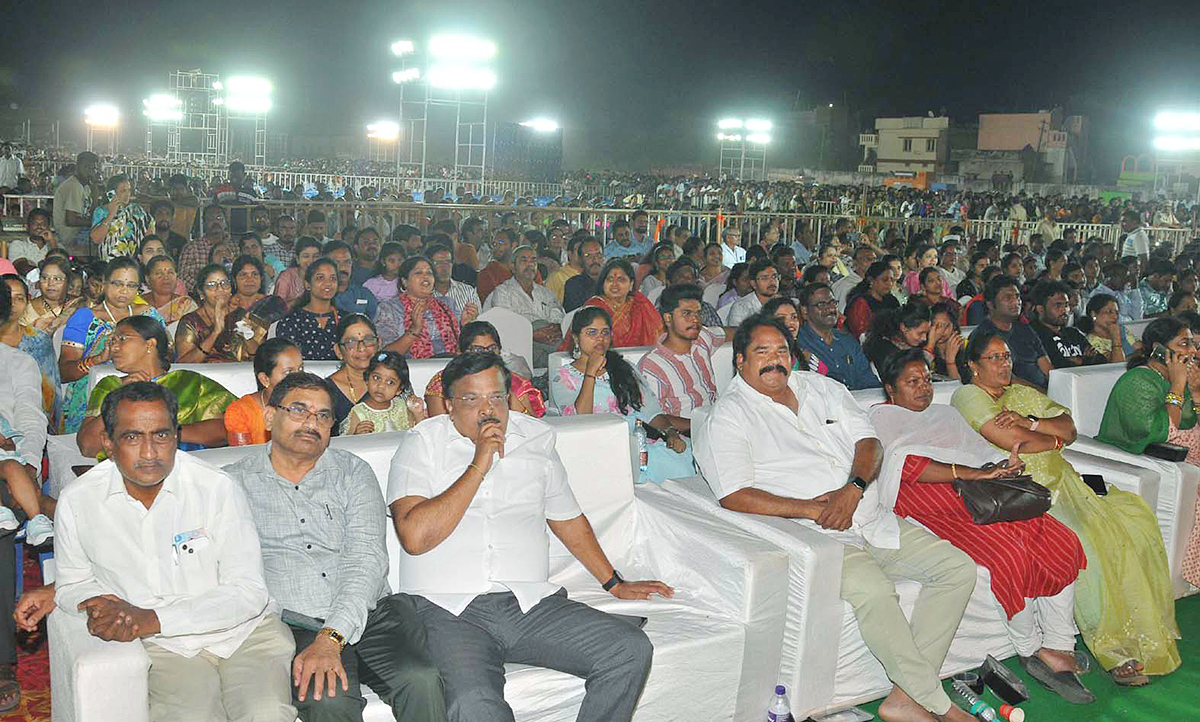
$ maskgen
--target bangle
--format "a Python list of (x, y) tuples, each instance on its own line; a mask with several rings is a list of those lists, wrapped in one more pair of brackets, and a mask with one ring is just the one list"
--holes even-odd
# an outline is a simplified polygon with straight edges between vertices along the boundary
[(1060, 437), (1056, 436), (1054, 437), (1055, 445), (1055, 450), (1061, 450), (1064, 445), (1064, 440)]
[(1172, 405), (1182, 408), (1185, 399), (1180, 395), (1173, 392), (1168, 392), (1165, 397), (1165, 404)]
[(957, 467), (955, 463), (951, 463), (952, 471), (952, 475), (955, 480), (959, 479), (959, 476), (957, 471)]
[(596, 376), (592, 374), (586, 374), (587, 373), (584, 374), (585, 378), (590, 378), (594, 380), (595, 380)]
[(467, 465), (467, 469), (473, 468), (480, 473), (481, 477), (485, 476), (484, 472), (475, 464), (472, 462)]

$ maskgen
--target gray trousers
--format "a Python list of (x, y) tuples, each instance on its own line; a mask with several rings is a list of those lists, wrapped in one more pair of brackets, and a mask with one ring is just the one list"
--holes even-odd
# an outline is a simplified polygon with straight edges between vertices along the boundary
[(426, 629), (429, 653), (440, 670), (445, 687), (450, 722), (511, 722), (515, 716), (503, 697), (505, 663), (518, 663), (558, 670), (586, 679), (586, 692), (577, 720), (581, 722), (619, 722), (630, 720), (650, 669), (653, 647), (644, 632), (632, 624), (567, 598), (562, 588), (523, 614), (514, 595), (509, 592), (479, 595), (458, 617), (421, 597), (415, 597), (418, 616)]

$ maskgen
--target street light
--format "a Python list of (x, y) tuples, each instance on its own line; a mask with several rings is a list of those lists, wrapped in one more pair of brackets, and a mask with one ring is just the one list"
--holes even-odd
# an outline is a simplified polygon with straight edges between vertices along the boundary
[(153, 123), (163, 123), (182, 120), (183, 115), (182, 108), (182, 100), (171, 95), (163, 93), (157, 93), (142, 101), (144, 107), (143, 114)]
[(530, 128), (535, 131), (548, 133), (557, 131), (560, 128), (556, 121), (544, 118), (538, 118), (522, 122), (519, 125)]
[(85, 123), (93, 128), (102, 129), (111, 129), (116, 127), (119, 123), (119, 111), (114, 105), (108, 104), (96, 104), (88, 107), (85, 111)]
[(743, 127), (743, 122), (741, 119), (727, 118), (728, 119), (723, 119), (718, 122), (718, 127), (722, 129), (739, 129)]
[(771, 136), (761, 133), (756, 134), (751, 134), (746, 136), (747, 142), (763, 145), (768, 144), (771, 140)]
[(752, 180), (765, 179), (766, 173), (766, 147), (771, 141), (771, 137), (768, 133), (773, 127), (772, 121), (761, 118), (748, 118), (725, 117), (717, 122), (720, 131), (717, 135), (720, 145), (719, 169), (722, 176), (735, 176), (740, 179), (745, 178)]
[(417, 80), (420, 78), (420, 72), (419, 68), (413, 67), (398, 71), (393, 72), (392, 77), (393, 82), (400, 84)]
[(270, 97), (272, 90), (272, 85), (269, 80), (261, 77), (245, 76), (236, 76), (228, 79), (225, 84), (227, 92), (223, 102), (226, 108), (231, 112), (257, 115), (266, 113), (272, 108), (272, 101)]

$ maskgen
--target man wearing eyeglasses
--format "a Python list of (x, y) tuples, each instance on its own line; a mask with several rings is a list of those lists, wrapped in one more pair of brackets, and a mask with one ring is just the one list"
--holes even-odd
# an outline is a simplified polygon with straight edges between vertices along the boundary
[(779, 284), (779, 274), (775, 267), (767, 259), (761, 259), (756, 261), (751, 265), (749, 273), (752, 291), (734, 302), (730, 308), (727, 325), (731, 327), (736, 327), (747, 318), (759, 312), (765, 303), (778, 294)]
[(810, 352), (826, 365), (829, 377), (844, 384), (850, 391), (867, 388), (880, 388), (881, 384), (872, 369), (857, 339), (837, 328), (838, 316), (836, 300), (829, 285), (822, 283), (811, 283), (801, 290), (799, 301), (803, 307), (804, 323), (797, 333), (796, 341), (798, 346)]
[(293, 722), (296, 712), (289, 695), (289, 663), (294, 651), (292, 636), (269, 604), (259, 540), (245, 495), (227, 473), (178, 450), (177, 399), (168, 389), (146, 381), (126, 384), (107, 395), (100, 411), (104, 424), (103, 444), (109, 457), (64, 488), (57, 505), (55, 551), (57, 567), (55, 598), (60, 614), (83, 615), (91, 635), (107, 641), (142, 642), (150, 659), (148, 683), (151, 720), (255, 719)]
[(287, 375), (272, 391), (264, 417), (272, 442), (225, 468), (245, 492), (256, 525), (260, 529), (267, 585), (295, 639), (297, 653), (291, 665), (292, 700), (303, 722), (361, 722), (364, 703), (363, 681), (390, 707), (397, 722), (446, 720), (442, 682), (436, 668), (424, 654), (425, 638), (411, 596), (392, 595), (387, 581), (386, 512), (376, 475), (365, 461), (350, 452), (327, 448), (335, 418), (329, 381), (309, 373), (298, 372)]
[(564, 294), (563, 307), (565, 312), (569, 312), (578, 308), (590, 297), (595, 294), (596, 285), (605, 262), (604, 248), (594, 236), (585, 236), (579, 245), (579, 255), (581, 260), (583, 272), (567, 280), (564, 286)]
[(452, 359), (441, 375), (447, 414), (429, 418), (405, 435), (392, 461), (387, 494), (395, 528), (406, 555), (400, 560), (401, 592), (412, 595), (428, 638), (427, 649), (441, 671), (451, 721), (513, 720), (513, 712), (504, 699), (503, 664), (511, 662), (557, 669), (586, 679), (586, 691), (577, 719), (583, 722), (619, 722), (630, 719), (650, 667), (652, 647), (645, 634), (635, 626), (567, 598), (565, 590), (549, 583), (547, 526), (608, 592), (621, 599), (647, 599), (653, 594), (670, 597), (672, 589), (659, 581), (626, 582), (609, 562), (568, 486), (564, 467), (555, 449), (555, 433), (545, 422), (508, 410), (511, 375), (498, 356), (490, 353), (466, 353)]

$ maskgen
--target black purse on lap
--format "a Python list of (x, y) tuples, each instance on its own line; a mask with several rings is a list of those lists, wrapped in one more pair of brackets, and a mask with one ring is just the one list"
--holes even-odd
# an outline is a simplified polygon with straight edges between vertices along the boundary
[(960, 497), (975, 524), (982, 525), (1005, 521), (1017, 521), (1035, 518), (1048, 511), (1051, 505), (1050, 490), (1036, 482), (1028, 474), (1009, 478), (973, 481), (954, 480), (951, 485)]

